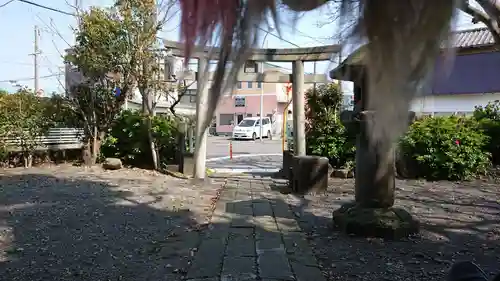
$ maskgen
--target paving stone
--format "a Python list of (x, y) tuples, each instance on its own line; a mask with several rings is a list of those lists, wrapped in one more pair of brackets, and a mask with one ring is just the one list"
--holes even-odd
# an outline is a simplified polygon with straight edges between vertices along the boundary
[(278, 232), (278, 226), (277, 226), (275, 218), (271, 216), (259, 216), (261, 217), (256, 217), (253, 219), (255, 226), (257, 229), (259, 228), (266, 231), (274, 232)]
[(302, 265), (315, 266), (317, 265), (317, 260), (306, 238), (306, 236), (302, 233), (296, 232), (294, 233), (289, 233), (283, 236), (283, 239), (288, 257), (290, 261), (296, 262), (302, 264)]
[(284, 252), (270, 251), (264, 251), (258, 255), (257, 263), (258, 263), (260, 275), (261, 278), (271, 278), (283, 280), (294, 280), (293, 274), (290, 268), (288, 260)]
[(226, 256), (231, 257), (243, 257), (248, 256), (253, 257), (256, 255), (255, 246), (255, 239), (252, 237), (238, 236), (233, 237), (229, 238), (227, 247), (226, 252)]
[(205, 239), (201, 244), (199, 249), (195, 256), (193, 263), (187, 274), (188, 279), (200, 278), (213, 277), (219, 276), (221, 269), (224, 254), (225, 246), (225, 240), (221, 239)]
[(273, 211), (270, 203), (266, 201), (267, 202), (254, 202), (253, 204), (253, 208), (254, 216), (273, 216)]
[(254, 226), (254, 220), (253, 216), (249, 215), (247, 216), (243, 216), (239, 215), (241, 216), (235, 216), (232, 220), (230, 224), (231, 227), (251, 228), (255, 227)]
[(202, 278), (190, 279), (185, 280), (187, 281), (220, 281), (220, 278), (218, 277), (213, 277), (209, 278)]
[(229, 230), (230, 228), (229, 223), (213, 223), (209, 225), (207, 229), (204, 233), (205, 235), (204, 239), (221, 239), (226, 240), (229, 235)]
[(272, 205), (275, 217), (278, 218), (294, 219), (295, 217), (293, 213), (288, 204), (281, 202)]
[(236, 202), (235, 204), (234, 202), (234, 211), (232, 211), (236, 214), (243, 215), (253, 216), (253, 208), (251, 202), (245, 203)]
[(253, 281), (257, 279), (257, 270), (255, 264), (255, 257), (226, 257), (224, 260), (223, 270), (222, 271), (221, 280), (248, 281)]
[(256, 249), (257, 253), (261, 253), (265, 251), (278, 251), (285, 252), (285, 247), (283, 244), (281, 235), (276, 235), (275, 237), (271, 236), (267, 237), (264, 239), (258, 239), (256, 242)]
[(291, 265), (295, 274), (296, 278), (297, 281), (312, 281), (310, 280), (319, 281), (326, 281), (326, 280), (321, 271), (318, 267), (314, 266), (307, 266), (297, 263), (292, 262)]
[(299, 225), (295, 219), (283, 218), (278, 218), (277, 216), (276, 221), (277, 225), (279, 230), (283, 232), (284, 234), (288, 232), (300, 232), (301, 230), (300, 226)]
[(258, 240), (273, 239), (281, 239), (281, 234), (278, 230), (274, 231), (272, 231), (264, 230), (260, 228), (256, 228), (255, 231), (255, 237), (258, 242)]
[(244, 237), (253, 237), (254, 235), (254, 229), (252, 228), (229, 228), (229, 233), (231, 237), (243, 236)]

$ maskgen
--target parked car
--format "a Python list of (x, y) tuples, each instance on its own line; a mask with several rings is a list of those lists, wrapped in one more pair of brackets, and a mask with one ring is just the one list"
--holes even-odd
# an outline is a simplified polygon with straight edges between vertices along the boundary
[[(243, 119), (240, 123), (233, 128), (232, 135), (232, 139), (254, 139), (261, 138), (261, 134), (260, 117), (248, 117)], [(262, 120), (263, 124), (262, 127), (263, 137), (272, 138), (272, 130), (271, 121), (269, 117), (263, 117)]]

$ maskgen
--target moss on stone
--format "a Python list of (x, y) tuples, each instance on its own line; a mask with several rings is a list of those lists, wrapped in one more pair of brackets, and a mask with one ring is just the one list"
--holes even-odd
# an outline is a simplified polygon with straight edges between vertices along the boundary
[(410, 235), (418, 233), (419, 229), (419, 222), (404, 209), (394, 207), (390, 208), (364, 208), (354, 203), (348, 203), (343, 205), (338, 209), (333, 212), (333, 222), (336, 227), (347, 234), (366, 237), (377, 237), (387, 239), (399, 239), (407, 237)]

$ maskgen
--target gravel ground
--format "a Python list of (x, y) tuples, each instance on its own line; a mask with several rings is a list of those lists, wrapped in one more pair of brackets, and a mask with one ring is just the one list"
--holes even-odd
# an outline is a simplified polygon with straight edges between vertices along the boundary
[(393, 242), (376, 239), (366, 239), (350, 237), (341, 234), (332, 229), (331, 216), (333, 211), (343, 203), (353, 199), (354, 180), (331, 179), (329, 194), (318, 196), (306, 196), (305, 200), (289, 195), (284, 197), (292, 206), (303, 230), (307, 232), (316, 255), (328, 280), (445, 280), (444, 276), (453, 262), (463, 260), (474, 260), (490, 274), (500, 272), (500, 189), (498, 184), (480, 181), (463, 183), (412, 181), (397, 181), (397, 205), (403, 206), (421, 221), (421, 234), (405, 241)]
[(94, 281), (109, 280), (181, 280), (201, 240), (199, 231), (208, 221), (220, 188), (221, 184), (194, 185), (190, 182), (139, 169), (124, 169), (117, 171), (105, 171), (99, 168), (87, 169), (67, 165), (54, 167), (0, 170), (0, 280), (90, 280)]

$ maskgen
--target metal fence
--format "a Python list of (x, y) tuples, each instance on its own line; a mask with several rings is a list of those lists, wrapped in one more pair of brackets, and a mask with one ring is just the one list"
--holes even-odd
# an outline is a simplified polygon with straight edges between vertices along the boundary
[[(40, 145), (36, 150), (60, 150), (77, 149), (82, 148), (83, 144), (82, 140), (83, 134), (83, 130), (74, 128), (50, 128), (46, 135), (39, 138)], [(5, 143), (9, 151), (20, 151), (20, 140), (13, 138), (6, 138), (0, 139), (0, 143), (1, 142)]]

